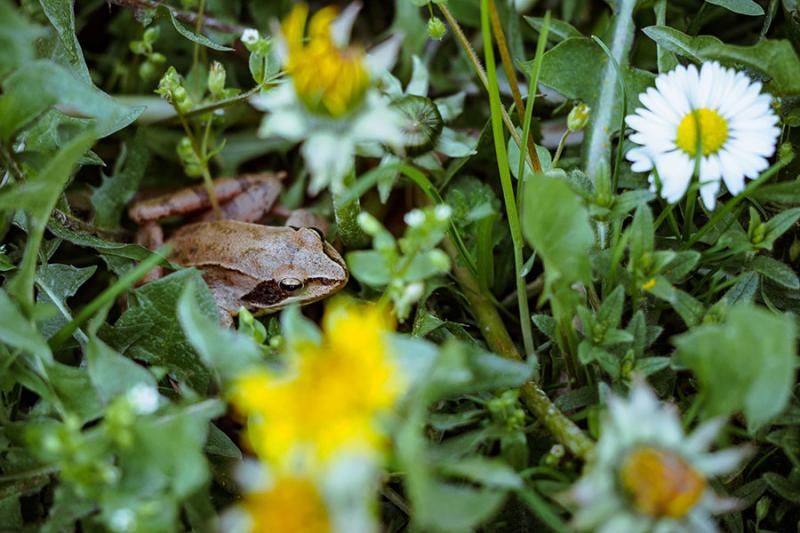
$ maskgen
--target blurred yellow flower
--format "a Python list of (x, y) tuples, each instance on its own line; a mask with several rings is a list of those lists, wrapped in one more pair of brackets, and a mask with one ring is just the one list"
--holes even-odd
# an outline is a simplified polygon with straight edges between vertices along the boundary
[(306, 479), (286, 477), (278, 479), (270, 488), (263, 491), (250, 493), (245, 495), (242, 505), (250, 520), (250, 530), (254, 533), (326, 533), (332, 530), (327, 509), (321, 496), (312, 482)]
[(233, 386), (232, 402), (242, 414), (248, 416), (247, 436), (249, 444), (261, 459), (272, 465), (285, 466), (299, 460), (312, 467), (325, 462), (338, 452), (345, 450), (370, 453), (380, 452), (387, 445), (387, 437), (381, 427), (381, 416), (386, 414), (406, 387), (394, 360), (385, 334), (393, 329), (392, 321), (377, 307), (359, 304), (340, 298), (329, 304), (323, 320), (323, 339), (320, 345), (309, 341), (293, 345), (289, 349), (293, 368), (281, 376), (263, 369), (243, 375)]
[(321, 9), (311, 19), (308, 25), (308, 39), (306, 43), (304, 37), (309, 8), (306, 4), (297, 4), (283, 22), (282, 29), (288, 50), (287, 72), (291, 77), (297, 93), (300, 98), (310, 109), (323, 112), (335, 117), (343, 115), (355, 108), (363, 99), (369, 86), (369, 73), (365, 63), (366, 55), (363, 50), (351, 47), (339, 48), (335, 42), (331, 33), (331, 26), (338, 14), (336, 8), (331, 6)]

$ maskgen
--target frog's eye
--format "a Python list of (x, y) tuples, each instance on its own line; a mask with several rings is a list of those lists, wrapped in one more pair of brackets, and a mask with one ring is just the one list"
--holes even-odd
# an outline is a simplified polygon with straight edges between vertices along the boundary
[(303, 288), (303, 282), (296, 278), (283, 278), (279, 283), (281, 289), (287, 292), (295, 292)]

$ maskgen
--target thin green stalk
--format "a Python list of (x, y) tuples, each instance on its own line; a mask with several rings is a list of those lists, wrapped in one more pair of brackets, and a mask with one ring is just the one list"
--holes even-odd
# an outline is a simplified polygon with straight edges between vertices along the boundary
[(73, 334), (76, 330), (101, 308), (116, 299), (120, 294), (146, 275), (153, 268), (167, 257), (171, 250), (170, 245), (165, 245), (134, 268), (127, 272), (82, 309), (72, 320), (57, 331), (49, 341), (49, 345), (53, 351), (57, 351)]
[(560, 140), (556, 151), (552, 161), (552, 166), (557, 167), (559, 161), (564, 149), (567, 140), (571, 132), (568, 128), (562, 136)]
[(794, 159), (794, 154), (790, 154), (779, 158), (777, 162), (768, 169), (757, 179), (749, 183), (745, 189), (739, 194), (735, 196), (715, 211), (713, 215), (706, 224), (701, 227), (686, 243), (684, 247), (686, 248), (690, 247), (696, 243), (707, 233), (714, 227), (740, 203), (749, 196), (764, 183), (774, 176)]
[[(467, 56), (482, 84), (487, 91), (489, 90), (488, 80), (487, 75), (458, 22), (454, 17), (444, 2), (438, 5), (438, 6), (448, 22), (457, 40)], [(501, 106), (501, 112), (503, 121), (509, 133), (515, 141), (519, 147), (524, 145), (512, 121), (505, 108)], [(527, 150), (528, 161), (532, 169), (540, 169), (541, 165), (535, 150)]]
[(186, 134), (190, 141), (196, 157), (200, 163), (202, 175), (207, 194), (216, 218), (221, 220), (222, 216), (221, 211), (217, 200), (212, 178), (208, 167), (208, 163), (204, 146), (199, 143), (184, 116), (176, 107), (176, 111)]
[[(489, 25), (488, 0), (482, 0), (481, 4), (482, 26), (486, 64), (488, 79), (492, 128), (498, 167), (508, 223), (513, 245), (515, 273), (518, 296), (518, 302), (520, 307), (521, 323), (530, 325), (529, 314), (525, 292), (525, 281), (522, 275), (523, 259), (522, 255), (524, 243), (519, 220), (506, 149), (505, 140), (500, 110), (501, 105), (497, 77), (491, 30)], [(526, 354), (534, 357), (532, 334), (531, 328), (522, 327), (522, 331)]]
[(362, 230), (357, 221), (358, 216), (361, 211), (359, 197), (352, 198), (347, 193), (350, 186), (356, 182), (355, 169), (354, 167), (343, 179), (341, 187), (331, 187), (332, 198), (335, 218), (337, 225), (339, 237), (346, 248), (363, 248), (369, 245), (369, 237)]
[(685, 211), (684, 214), (683, 237), (684, 241), (690, 238), (697, 196), (698, 192), (695, 183), (689, 189), (687, 194)]

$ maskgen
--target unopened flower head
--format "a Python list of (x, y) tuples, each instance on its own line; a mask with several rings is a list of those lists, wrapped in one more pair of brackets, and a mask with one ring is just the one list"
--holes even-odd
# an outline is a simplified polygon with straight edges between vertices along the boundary
[(248, 416), (248, 441), (258, 456), (270, 465), (286, 466), (300, 462), (311, 467), (324, 464), (340, 454), (363, 454), (371, 456), (382, 452), (386, 444), (386, 436), (380, 421), (389, 411), (405, 388), (405, 383), (386, 336), (394, 328), (391, 320), (381, 309), (338, 298), (328, 305), (323, 321), (323, 339), (320, 345), (310, 341), (292, 344), (290, 355), (294, 364), (292, 371), (278, 375), (260, 370), (243, 375), (237, 381), (232, 392), (232, 401), (241, 413)]
[(408, 212), (404, 215), (404, 220), (407, 225), (411, 227), (418, 227), (424, 223), (426, 218), (425, 214), (422, 210), (418, 209), (413, 210)]
[(341, 48), (334, 42), (331, 32), (331, 26), (338, 14), (336, 7), (326, 7), (314, 14), (308, 25), (308, 40), (305, 39), (306, 27), (309, 11), (307, 4), (297, 4), (284, 22), (282, 28), (288, 51), (287, 73), (291, 76), (298, 95), (309, 108), (335, 117), (343, 115), (355, 108), (363, 99), (370, 82), (369, 73), (365, 63), (366, 55), (364, 51), (354, 47)]
[(712, 514), (728, 511), (735, 505), (735, 501), (717, 496), (709, 483), (710, 478), (733, 471), (747, 454), (746, 449), (728, 449), (713, 453), (707, 451), (723, 423), (719, 420), (713, 420), (702, 425), (689, 435), (684, 433), (679, 415), (673, 405), (660, 403), (650, 388), (642, 381), (636, 380), (628, 399), (612, 396), (608, 401), (608, 412), (602, 422), (603, 431), (595, 449), (596, 457), (583, 476), (566, 496), (565, 500), (578, 506), (574, 519), (575, 529), (613, 533), (620, 531), (632, 532), (663, 531), (677, 532), (716, 531)]
[(639, 95), (639, 99), (644, 106), (624, 120), (635, 131), (629, 138), (639, 146), (628, 151), (626, 156), (635, 172), (650, 172), (649, 180), (655, 191), (657, 177), (661, 187), (661, 195), (671, 203), (677, 202), (687, 191), (698, 161), (699, 167), (700, 195), (707, 208), (714, 208), (721, 180), (732, 195), (740, 194), (745, 187), (745, 178), (754, 179), (769, 166), (767, 159), (774, 154), (776, 141), (780, 131), (777, 125), (778, 119), (771, 109), (771, 95), (761, 93), (761, 82), (753, 82), (743, 73), (722, 67), (717, 61), (702, 64), (700, 71), (694, 65), (680, 66), (656, 78), (656, 86)]

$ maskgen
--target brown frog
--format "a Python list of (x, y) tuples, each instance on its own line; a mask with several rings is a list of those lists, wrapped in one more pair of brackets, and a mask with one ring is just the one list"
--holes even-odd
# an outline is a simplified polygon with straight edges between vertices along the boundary
[(221, 312), (221, 321), (230, 326), (242, 305), (255, 315), (272, 312), (294, 303), (305, 304), (330, 296), (345, 286), (349, 276), (342, 256), (322, 237), (323, 224), (312, 216), (299, 212), (290, 215), (285, 226), (267, 226), (254, 223), (264, 217), (273, 207), (282, 188), (279, 174), (261, 173), (216, 180), (214, 186), (222, 219), (217, 219), (205, 188), (201, 185), (156, 198), (134, 203), (129, 210), (130, 217), (141, 226), (138, 242), (151, 248), (159, 246), (165, 240), (158, 220), (177, 214), (188, 214), (204, 211), (193, 222), (183, 226), (173, 233), (167, 241), (173, 247), (169, 260), (184, 266), (200, 268)]

